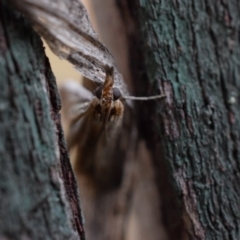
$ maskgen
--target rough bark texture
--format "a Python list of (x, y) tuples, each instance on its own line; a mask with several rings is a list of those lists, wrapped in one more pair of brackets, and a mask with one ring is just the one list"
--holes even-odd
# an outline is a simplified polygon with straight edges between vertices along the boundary
[[(149, 198), (148, 202), (142, 201), (141, 206), (132, 216), (137, 216), (137, 221), (143, 223), (139, 229), (143, 229), (144, 224), (143, 218), (148, 219), (148, 223), (161, 227), (161, 222), (153, 219), (156, 214), (141, 215), (147, 204), (151, 205), (158, 216), (160, 207), (162, 212), (162, 220), (168, 239), (231, 239), (235, 240), (240, 239), (239, 220), (240, 193), (239, 189), (240, 179), (239, 175), (240, 165), (239, 148), (240, 110), (239, 112), (240, 62), (239, 26), (240, 6), (239, 0), (223, 1), (201, 1), (197, 0), (175, 1), (164, 0), (160, 2), (152, 0), (148, 1), (116, 0), (115, 7), (117, 12), (116, 17), (121, 16), (121, 21), (125, 28), (121, 33), (125, 35), (124, 47), (128, 48), (128, 53), (130, 66), (131, 77), (130, 90), (138, 95), (148, 95), (155, 94), (159, 89), (166, 94), (166, 99), (162, 101), (139, 103), (135, 105), (138, 122), (139, 136), (145, 139), (150, 153), (148, 157), (143, 158), (153, 171), (145, 167), (135, 154), (135, 168), (128, 168), (128, 176), (132, 175), (134, 180), (138, 179), (134, 173), (136, 166), (141, 167), (146, 170), (139, 174), (139, 180), (153, 176), (150, 186), (157, 187), (156, 198)], [(92, 0), (96, 12), (100, 13), (99, 20), (99, 31), (103, 33), (101, 36), (113, 53), (115, 58), (118, 58), (117, 50), (121, 49), (113, 39), (121, 27), (107, 35), (107, 30), (112, 31), (112, 24), (103, 20), (105, 15), (110, 11), (102, 2), (100, 7), (98, 1)], [(126, 212), (119, 217), (129, 226), (131, 211), (137, 205), (135, 201), (126, 202), (123, 208)], [(144, 233), (153, 234), (156, 238), (146, 237), (141, 239), (162, 239), (159, 234), (152, 233), (158, 230), (157, 226), (152, 232), (149, 228)], [(138, 188), (134, 184), (139, 181), (133, 181), (133, 185), (129, 199), (133, 199)], [(143, 200), (147, 192), (142, 192), (139, 199)], [(125, 235), (118, 239), (127, 239), (127, 233)], [(109, 211), (113, 206), (107, 205)], [(107, 12), (101, 14), (101, 10)]]
[[(239, 101), (239, 62), (240, 56), (239, 33), (239, 22), (240, 6), (238, 0), (226, 1), (161, 1), (161, 4), (150, 1), (141, 1), (132, 8), (132, 13), (137, 7), (139, 11), (140, 26), (144, 39), (143, 43), (144, 59), (149, 83), (159, 82), (162, 90), (167, 94), (165, 109), (158, 107), (155, 112), (142, 115), (140, 126), (154, 126), (155, 130), (159, 126), (158, 136), (162, 138), (162, 143), (149, 145), (152, 150), (159, 187), (163, 201), (162, 205), (164, 222), (170, 239), (180, 239), (180, 229), (183, 233), (182, 238), (187, 239), (240, 239), (239, 224), (240, 197), (239, 190), (239, 127), (240, 122)], [(166, 177), (171, 180), (171, 185), (174, 195), (170, 194), (160, 176), (163, 175), (162, 162), (167, 165), (168, 173)], [(156, 136), (156, 132), (146, 128), (145, 135), (150, 143)], [(138, 78), (138, 85), (140, 91), (146, 82), (146, 78)], [(173, 214), (172, 208), (177, 207), (179, 214)], [(164, 150), (162, 159), (158, 156)], [(151, 124), (148, 119), (155, 119)]]
[(75, 179), (70, 164), (61, 127), (59, 111), (61, 107), (54, 76), (51, 71), (48, 60), (45, 55), (43, 45), (38, 35), (34, 33), (29, 24), (19, 13), (15, 12), (6, 5), (5, 1), (0, 1), (0, 86), (1, 90), (0, 99), (0, 165), (0, 239), (84, 239), (84, 232), (82, 226), (82, 218), (79, 205)]

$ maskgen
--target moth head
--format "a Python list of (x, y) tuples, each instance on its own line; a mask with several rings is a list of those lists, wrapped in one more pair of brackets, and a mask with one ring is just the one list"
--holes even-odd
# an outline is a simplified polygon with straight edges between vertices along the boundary
[(119, 88), (113, 87), (114, 81), (114, 71), (113, 67), (105, 66), (106, 75), (105, 80), (103, 85), (98, 87), (95, 91), (95, 95), (97, 98), (98, 102), (95, 107), (97, 118), (98, 120), (102, 121), (104, 128), (108, 122), (112, 119), (113, 115), (114, 115), (119, 112), (119, 110), (115, 108), (119, 108), (119, 102), (117, 102), (121, 97), (121, 92)]
[[(112, 90), (113, 97), (113, 101), (115, 101), (121, 98), (122, 97), (121, 90), (120, 92), (119, 88), (114, 87)], [(102, 94), (103, 86), (99, 86), (94, 92), (94, 94), (100, 101), (102, 97)]]

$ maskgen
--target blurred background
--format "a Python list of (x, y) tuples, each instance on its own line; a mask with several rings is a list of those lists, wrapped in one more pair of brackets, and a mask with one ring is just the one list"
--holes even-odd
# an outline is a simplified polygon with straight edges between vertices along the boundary
[(48, 56), (51, 66), (53, 72), (56, 78), (57, 84), (59, 85), (66, 81), (70, 79), (72, 80), (81, 81), (82, 77), (82, 76), (79, 71), (78, 71), (74, 68), (72, 64), (69, 63), (65, 60), (61, 59), (53, 53), (46, 43), (47, 42), (43, 41), (44, 43), (46, 55)]

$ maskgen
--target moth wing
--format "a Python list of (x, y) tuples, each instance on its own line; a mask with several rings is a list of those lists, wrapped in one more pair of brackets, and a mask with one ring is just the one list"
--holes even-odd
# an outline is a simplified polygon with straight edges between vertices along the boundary
[(83, 117), (87, 111), (89, 107), (91, 101), (93, 97), (93, 94), (79, 83), (75, 81), (67, 81), (66, 83), (61, 86), (60, 86), (59, 90), (62, 103), (62, 120), (65, 132), (66, 132), (67, 137), (68, 147), (74, 143), (70, 144), (70, 142), (76, 142), (72, 140), (75, 139), (81, 125), (81, 122)]

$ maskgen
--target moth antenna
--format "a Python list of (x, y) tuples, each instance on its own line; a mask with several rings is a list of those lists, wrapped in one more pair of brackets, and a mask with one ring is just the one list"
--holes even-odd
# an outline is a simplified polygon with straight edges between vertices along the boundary
[(166, 97), (166, 95), (164, 94), (162, 95), (157, 95), (146, 97), (142, 97), (128, 96), (124, 96), (121, 98), (125, 100), (126, 99), (140, 101), (145, 101), (159, 99)]

